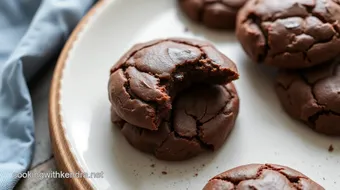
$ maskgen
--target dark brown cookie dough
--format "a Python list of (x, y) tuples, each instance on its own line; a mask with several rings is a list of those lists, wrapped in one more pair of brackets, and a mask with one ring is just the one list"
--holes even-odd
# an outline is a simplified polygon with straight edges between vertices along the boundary
[(284, 68), (305, 68), (320, 64), (333, 59), (340, 53), (340, 5), (340, 1), (330, 0), (249, 0), (239, 12), (237, 20), (237, 25), (236, 34), (245, 51), (253, 61)]
[(220, 174), (212, 178), (202, 190), (323, 190), (325, 189), (318, 184), (299, 172), (290, 168), (284, 166), (269, 164), (250, 164), (237, 167)]
[(282, 70), (278, 75), (276, 81), (276, 91), (281, 103), (288, 114), (297, 119), (301, 120), (306, 123), (317, 132), (329, 135), (340, 135), (340, 65), (339, 67), (340, 60), (339, 59), (327, 64), (318, 66), (311, 68), (302, 70), (290, 71)]
[(233, 62), (220, 52), (210, 43), (204, 41), (174, 38), (170, 39), (158, 40), (136, 45), (125, 54), (111, 70), (109, 82), (109, 98), (118, 116), (133, 125), (152, 130), (157, 130), (159, 125), (166, 119), (169, 119), (172, 102), (177, 93), (194, 83), (199, 82), (203, 82), (211, 84), (225, 84), (239, 77), (236, 67)]
[(163, 122), (157, 131), (153, 131), (140, 128), (125, 122), (112, 111), (112, 121), (117, 125), (121, 127), (121, 131), (129, 143), (134, 147), (144, 152), (154, 154), (157, 159), (178, 161), (188, 159), (205, 151), (210, 151), (215, 150), (221, 147), (234, 126), (239, 109), (239, 100), (234, 84), (230, 83), (226, 86), (216, 85), (204, 85), (194, 86), (181, 93), (175, 101), (171, 120)]
[(221, 29), (234, 29), (236, 21), (236, 16), (239, 9), (244, 5), (247, 0), (178, 0), (179, 6), (186, 15), (192, 20), (198, 22), (202, 22), (206, 26), (210, 28)]

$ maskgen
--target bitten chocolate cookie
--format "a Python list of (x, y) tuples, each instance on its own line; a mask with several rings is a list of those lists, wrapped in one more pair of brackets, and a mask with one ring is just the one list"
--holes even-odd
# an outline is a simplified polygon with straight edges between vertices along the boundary
[(178, 92), (197, 82), (202, 82), (212, 84), (225, 84), (239, 77), (236, 67), (232, 61), (220, 52), (211, 44), (203, 41), (175, 38), (169, 38), (171, 39), (157, 40), (136, 45), (125, 54), (111, 70), (109, 82), (109, 98), (118, 116), (129, 123), (136, 126), (152, 130), (157, 130), (159, 125), (165, 120), (169, 119), (172, 106), (172, 101)]
[(288, 167), (278, 165), (268, 164), (260, 165), (262, 164), (250, 164), (237, 167), (220, 174), (212, 178), (203, 189), (204, 190), (258, 190), (324, 190), (324, 188), (301, 173)]
[(175, 100), (171, 119), (163, 122), (157, 131), (153, 131), (140, 128), (130, 124), (119, 118), (113, 110), (112, 115), (112, 121), (117, 125), (121, 127), (121, 132), (132, 146), (144, 152), (153, 154), (159, 159), (176, 161), (188, 159), (205, 151), (210, 151), (218, 149), (222, 146), (233, 127), (239, 110), (239, 100), (234, 84), (230, 83), (226, 86), (216, 85), (201, 85), (192, 87), (179, 94), (177, 99)]
[(284, 68), (305, 68), (320, 64), (333, 59), (340, 53), (340, 34), (340, 2), (332, 0), (249, 0), (243, 8), (239, 12), (237, 23), (236, 35), (246, 52), (254, 62), (262, 62), (269, 65)]
[(287, 71), (282, 70), (278, 75), (276, 81), (276, 91), (285, 111), (294, 118), (301, 120), (306, 123), (317, 132), (329, 135), (340, 135), (340, 65), (339, 67), (340, 59), (326, 64), (303, 70)]
[(192, 20), (198, 22), (202, 22), (206, 26), (210, 28), (221, 29), (235, 29), (236, 17), (239, 9), (244, 5), (247, 0), (178, 0), (179, 6), (186, 15)]

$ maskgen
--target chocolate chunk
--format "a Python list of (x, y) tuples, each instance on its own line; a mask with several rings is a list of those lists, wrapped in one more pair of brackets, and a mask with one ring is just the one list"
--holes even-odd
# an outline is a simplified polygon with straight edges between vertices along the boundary
[(183, 39), (179, 38), (169, 38), (171, 39), (158, 40), (136, 45), (125, 54), (111, 70), (109, 82), (109, 98), (116, 113), (122, 119), (131, 124), (145, 129), (156, 130), (164, 121), (169, 119), (173, 101), (178, 93), (189, 86), (194, 83), (201, 82), (212, 84), (225, 84), (238, 78), (238, 73), (234, 63), (209, 43), (204, 41)]
[(262, 62), (266, 64), (282, 68), (308, 68), (331, 60), (340, 54), (340, 29), (340, 2), (331, 0), (249, 0), (239, 12), (237, 20), (236, 35), (246, 52), (254, 62)]
[(278, 165), (268, 164), (260, 165), (262, 164), (248, 164), (250, 165), (245, 165), (234, 168), (218, 175), (209, 180), (209, 181), (203, 189), (204, 190), (249, 190), (253, 189), (260, 190), (264, 190), (275, 189), (279, 190), (283, 189), (288, 190), (295, 190), (299, 189), (304, 190), (324, 190), (324, 188), (301, 173), (297, 171), (287, 167)]
[(198, 22), (202, 22), (206, 26), (210, 28), (221, 29), (235, 29), (236, 17), (239, 9), (244, 5), (247, 0), (178, 0), (180, 7), (185, 14), (192, 20)]
[(340, 64), (340, 58), (325, 64), (307, 69), (291, 71), (293, 70), (281, 70), (276, 79), (276, 91), (283, 107), (289, 115), (304, 122), (317, 132), (329, 135), (340, 135)]

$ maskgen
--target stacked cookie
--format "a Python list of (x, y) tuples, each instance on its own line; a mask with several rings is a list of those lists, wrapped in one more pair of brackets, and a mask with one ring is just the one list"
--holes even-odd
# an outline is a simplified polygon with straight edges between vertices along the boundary
[(339, 65), (340, 43), (340, 3), (332, 0), (249, 0), (239, 12), (237, 23), (236, 34), (245, 51), (254, 62), (278, 67), (280, 70), (276, 80), (276, 85), (275, 89), (282, 104), (287, 113), (293, 117), (302, 121), (316, 131), (328, 135), (340, 135), (340, 69)]
[[(176, 161), (189, 159), (203, 152), (216, 150), (222, 146), (234, 126), (239, 110), (239, 99), (232, 81), (239, 78), (235, 64), (208, 42), (192, 39), (170, 38), (138, 44), (131, 48), (111, 69), (109, 83), (109, 97), (111, 104), (111, 118), (129, 143), (138, 150), (152, 154), (158, 159)], [(254, 62), (261, 63), (279, 68), (275, 89), (285, 110), (293, 117), (301, 120), (318, 132), (330, 135), (340, 135), (340, 56), (340, 23), (340, 5), (333, 0), (178, 0), (179, 6), (188, 17), (211, 28), (220, 29), (233, 29), (236, 22), (236, 35), (245, 51)], [(250, 164), (231, 169), (210, 179), (203, 190), (264, 189), (309, 189), (322, 190), (322, 187), (301, 173), (285, 166), (270, 164)]]
[(235, 87), (231, 82), (239, 77), (235, 64), (208, 42), (190, 39), (174, 38), (157, 40), (135, 45), (125, 54), (111, 70), (109, 82), (109, 97), (112, 107), (112, 122), (121, 128), (121, 132), (132, 146), (144, 152), (151, 153), (160, 160), (182, 160), (190, 158), (203, 152), (215, 150), (221, 147), (234, 125), (239, 109), (239, 100)]

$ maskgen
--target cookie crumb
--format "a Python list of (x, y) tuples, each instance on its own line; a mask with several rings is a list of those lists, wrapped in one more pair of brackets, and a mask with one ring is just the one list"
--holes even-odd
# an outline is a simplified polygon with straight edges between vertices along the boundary
[(195, 172), (194, 177), (197, 177), (198, 175), (198, 173), (196, 173)]
[(332, 144), (331, 144), (328, 149), (329, 152), (333, 152), (334, 150), (334, 148)]
[(166, 171), (162, 171), (162, 174), (165, 175), (168, 173)]
[(155, 166), (155, 164), (151, 164), (150, 167), (154, 168)]

